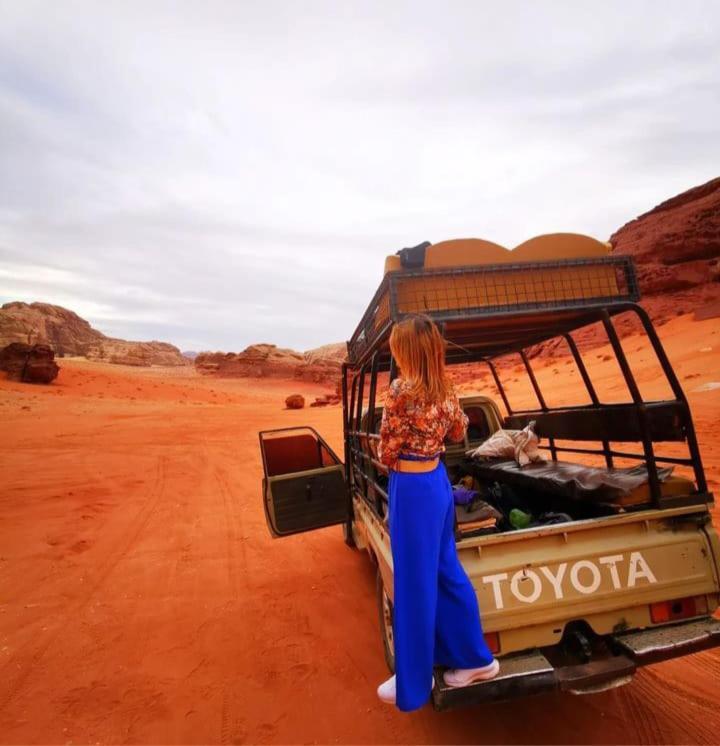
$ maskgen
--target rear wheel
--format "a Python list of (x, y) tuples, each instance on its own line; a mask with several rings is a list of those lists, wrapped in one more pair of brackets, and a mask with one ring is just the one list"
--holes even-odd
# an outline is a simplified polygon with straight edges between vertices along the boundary
[(380, 570), (378, 568), (376, 579), (376, 586), (380, 628), (386, 663), (391, 673), (394, 673), (395, 669), (394, 639), (393, 630), (393, 605), (387, 593)]

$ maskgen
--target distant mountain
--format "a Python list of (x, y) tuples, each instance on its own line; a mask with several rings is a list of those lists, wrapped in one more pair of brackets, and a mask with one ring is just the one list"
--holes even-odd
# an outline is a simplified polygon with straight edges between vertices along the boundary
[(79, 356), (112, 363), (139, 366), (180, 366), (189, 364), (188, 360), (182, 356), (178, 348), (170, 344), (156, 341), (146, 342), (134, 342), (108, 337), (97, 330), (74, 312), (59, 306), (37, 302), (29, 304), (22, 302), (9, 302), (0, 307), (0, 349), (13, 342), (42, 343), (52, 347), (57, 357), (70, 356)]
[(196, 351), (182, 351), (182, 356), (190, 360), (194, 360), (198, 355), (199, 353)]
[(346, 352), (345, 342), (326, 345), (303, 353), (269, 344), (255, 344), (238, 353), (210, 352), (201, 352), (195, 359), (195, 367), (201, 374), (222, 377), (259, 377), (292, 378), (326, 383), (335, 382), (339, 379), (341, 365), (345, 358)]

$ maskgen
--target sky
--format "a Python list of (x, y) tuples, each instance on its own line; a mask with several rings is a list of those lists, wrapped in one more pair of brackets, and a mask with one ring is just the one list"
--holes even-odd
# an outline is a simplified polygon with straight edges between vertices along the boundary
[(381, 2), (239, 0), (220, 2), (0, 0), (0, 300), (46, 301), (71, 308), (108, 335), (129, 339), (169, 341), (184, 350), (236, 350), (263, 341), (302, 350), (349, 338), (382, 277), (384, 257), (406, 246), (461, 237), (481, 237), (511, 247), (542, 232), (577, 231), (605, 240), (621, 225), (667, 198), (720, 174), (720, 2), (555, 1)]

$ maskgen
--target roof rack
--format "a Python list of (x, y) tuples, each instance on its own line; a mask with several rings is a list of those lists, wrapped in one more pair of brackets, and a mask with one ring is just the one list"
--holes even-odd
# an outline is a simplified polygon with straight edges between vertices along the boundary
[(379, 346), (385, 343), (393, 324), (410, 315), (424, 313), (438, 323), (462, 322), (465, 327), (474, 320), (487, 322), (494, 317), (533, 316), (540, 321), (543, 316), (539, 311), (554, 311), (553, 316), (566, 311), (576, 315), (578, 311), (639, 300), (640, 295), (632, 257), (619, 255), (529, 262), (507, 263), (426, 269), (389, 271), (385, 276), (347, 345), (349, 362), (354, 366), (362, 365)]

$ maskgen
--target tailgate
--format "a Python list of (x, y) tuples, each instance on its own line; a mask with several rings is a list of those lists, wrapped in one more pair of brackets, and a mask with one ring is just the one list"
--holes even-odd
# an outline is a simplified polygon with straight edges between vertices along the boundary
[[(504, 631), (501, 653), (559, 642), (565, 622), (584, 619), (599, 634), (650, 625), (649, 603), (693, 596), (709, 596), (710, 612), (715, 607), (718, 590), (718, 575), (712, 546), (717, 540), (705, 509), (680, 508), (672, 510), (647, 511), (469, 539), (458, 544), (459, 556), (478, 594), (485, 631)], [(533, 629), (530, 640), (512, 632)]]

